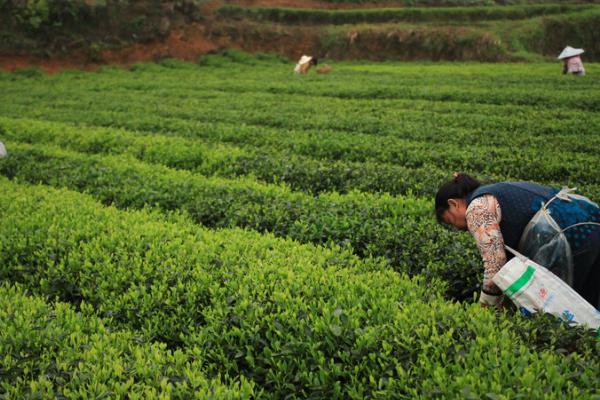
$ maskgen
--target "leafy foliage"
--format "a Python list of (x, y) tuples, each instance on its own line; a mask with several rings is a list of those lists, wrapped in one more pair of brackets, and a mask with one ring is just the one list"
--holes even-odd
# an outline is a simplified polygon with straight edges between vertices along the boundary
[[(559, 395), (570, 397), (591, 395), (597, 389), (598, 359), (591, 356), (594, 344), (586, 343), (567, 358), (552, 343), (544, 349), (529, 348), (509, 314), (493, 314), (477, 305), (468, 306), (442, 301), (433, 285), (395, 273), (374, 260), (360, 260), (340, 248), (324, 249), (239, 230), (207, 231), (178, 216), (167, 217), (146, 211), (126, 212), (100, 206), (89, 197), (64, 190), (53, 190), (38, 186), (25, 186), (3, 180), (0, 196), (2, 222), (0, 235), (13, 240), (2, 240), (3, 278), (45, 298), (57, 297), (78, 306), (79, 315), (63, 305), (56, 305), (56, 318), (43, 318), (47, 308), (40, 300), (27, 300), (13, 291), (0, 292), (4, 312), (13, 317), (0, 319), (4, 325), (1, 344), (34, 356), (25, 363), (12, 355), (10, 375), (20, 383), (32, 379), (18, 366), (31, 365), (51, 373), (52, 390), (66, 394), (75, 386), (89, 394), (88, 382), (98, 382), (98, 387), (145, 390), (153, 385), (178, 398), (191, 388), (208, 392), (229, 393), (196, 373), (202, 369), (206, 375), (240, 376), (230, 395), (253, 394), (251, 383), (268, 399), (291, 395), (307, 398), (424, 397), (460, 397), (467, 391), (474, 395), (490, 393), (509, 398), (525, 392), (531, 398)], [(80, 378), (78, 368), (66, 380), (62, 371), (74, 362), (90, 374)], [(103, 330), (99, 318), (118, 332), (98, 337), (93, 333)], [(92, 345), (81, 353), (75, 351), (91, 339)], [(112, 374), (99, 375), (107, 365), (113, 365)], [(128, 380), (123, 386), (119, 371), (127, 371)], [(27, 334), (42, 325), (44, 334)], [(167, 343), (172, 349), (150, 343), (159, 340)], [(74, 331), (66, 341), (63, 337), (62, 331)], [(57, 371), (51, 370), (56, 353)], [(94, 351), (98, 346), (107, 349), (101, 353)], [(6, 306), (16, 297), (15, 305)]]
[(289, 8), (243, 7), (231, 5), (223, 6), (217, 10), (217, 15), (228, 18), (248, 18), (256, 20), (290, 24), (350, 24), (373, 23), (410, 22), (471, 22), (476, 21), (525, 19), (543, 15), (559, 14), (590, 9), (592, 5), (564, 4), (566, 5), (551, 4), (550, 5), (522, 6), (490, 7), (483, 6), (479, 7), (417, 8), (406, 8), (388, 9), (384, 8), (372, 9), (334, 10)]
[(94, 316), (91, 308), (86, 305), (78, 314), (67, 304), (58, 302), (52, 305), (47, 304), (43, 297), (30, 297), (22, 286), (9, 286), (5, 284), (0, 288), (0, 346), (3, 356), (0, 384), (0, 393), (7, 397), (18, 398), (84, 397), (91, 396), (99, 398), (115, 397), (142, 398), (154, 397), (183, 398), (197, 397), (206, 398), (241, 399), (254, 397), (254, 386), (242, 378), (240, 383), (225, 385), (215, 379), (207, 379), (200, 371), (202, 363), (193, 352), (169, 351), (164, 344), (148, 342), (128, 331), (112, 332), (104, 321)]
[(323, 398), (594, 398), (600, 389), (600, 343), (588, 329), (565, 326), (546, 314), (527, 319), (506, 310), (495, 313), (464, 300), (473, 300), (481, 277), (481, 261), (471, 237), (444, 230), (434, 222), (431, 197), (440, 183), (458, 169), (488, 180), (524, 179), (550, 184), (574, 184), (596, 201), (600, 190), (596, 167), (600, 151), (596, 64), (587, 64), (589, 76), (576, 80), (561, 76), (557, 65), (387, 64), (339, 63), (328, 76), (292, 76), (292, 65), (229, 52), (212, 66), (166, 60), (158, 64), (139, 64), (130, 69), (106, 68), (96, 73), (70, 71), (51, 76), (0, 74), (0, 137), (9, 152), (0, 165), (0, 277), (4, 283), (0, 290), (0, 395), (8, 397)]

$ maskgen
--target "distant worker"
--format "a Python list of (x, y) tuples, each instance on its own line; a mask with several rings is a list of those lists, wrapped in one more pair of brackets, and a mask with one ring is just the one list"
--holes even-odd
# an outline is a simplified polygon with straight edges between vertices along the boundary
[(296, 65), (293, 71), (297, 74), (306, 74), (310, 68), (314, 65), (317, 66), (318, 62), (317, 58), (310, 56), (303, 55)]
[(568, 46), (567, 46), (557, 58), (563, 60), (563, 75), (568, 73), (581, 76), (585, 75), (585, 69), (582, 62), (580, 55), (584, 53), (584, 49), (578, 49)]
[(2, 141), (0, 141), (0, 158), (6, 157), (7, 153), (6, 149)]

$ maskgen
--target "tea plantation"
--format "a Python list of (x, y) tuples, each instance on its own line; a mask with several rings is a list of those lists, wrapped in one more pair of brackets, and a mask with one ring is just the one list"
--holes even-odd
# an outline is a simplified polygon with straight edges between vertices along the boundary
[(467, 172), (485, 181), (528, 180), (559, 186), (576, 186), (580, 193), (600, 202), (600, 65), (586, 63), (587, 77), (562, 76), (560, 64), (392, 63), (335, 62), (329, 75), (294, 76), (291, 65), (273, 56), (251, 56), (231, 51), (189, 63), (170, 60), (127, 68), (105, 67), (94, 72), (66, 71), (49, 76), (32, 69), (0, 74), (0, 137), (10, 154), (0, 162), (0, 398), (404, 399), (600, 399), (600, 342), (593, 331), (565, 325), (547, 314), (527, 319), (513, 310), (493, 311), (477, 305), (483, 268), (473, 239), (467, 234), (447, 231), (434, 221), (433, 194), (454, 171)]

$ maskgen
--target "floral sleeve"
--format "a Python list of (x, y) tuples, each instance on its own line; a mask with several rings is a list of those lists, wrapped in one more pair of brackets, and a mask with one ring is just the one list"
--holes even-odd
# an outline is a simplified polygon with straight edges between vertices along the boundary
[(486, 195), (477, 198), (471, 202), (466, 211), (467, 225), (470, 232), (474, 236), (484, 264), (484, 274), (482, 290), (484, 294), (495, 296), (502, 294), (501, 290), (493, 283), (492, 278), (501, 268), (506, 262), (506, 254), (504, 248), (504, 240), (500, 229), (501, 211), (498, 201), (493, 195)]

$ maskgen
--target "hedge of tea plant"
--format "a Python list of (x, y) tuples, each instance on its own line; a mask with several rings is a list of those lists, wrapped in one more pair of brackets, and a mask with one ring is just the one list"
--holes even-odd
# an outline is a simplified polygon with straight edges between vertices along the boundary
[[(48, 143), (86, 153), (128, 154), (145, 161), (162, 164), (179, 169), (188, 169), (200, 174), (230, 177), (249, 175), (268, 183), (285, 183), (295, 190), (300, 190), (316, 194), (327, 191), (346, 192), (353, 190), (399, 194), (433, 195), (438, 184), (448, 178), (448, 170), (464, 171), (474, 167), (490, 180), (509, 179), (515, 180), (528, 179), (551, 184), (555, 182), (577, 182), (582, 193), (597, 197), (597, 177), (588, 171), (595, 162), (594, 155), (575, 152), (556, 152), (537, 148), (522, 152), (485, 146), (467, 149), (457, 145), (427, 143), (400, 139), (388, 144), (370, 141), (362, 149), (339, 140), (332, 143), (320, 142), (319, 147), (297, 140), (287, 149), (264, 145), (257, 149), (252, 146), (239, 147), (195, 139), (120, 130), (91, 128), (58, 123), (41, 122), (29, 119), (10, 119), (0, 117), (0, 127), (5, 138), (30, 143)], [(499, 161), (490, 162), (490, 156)], [(335, 159), (342, 154), (344, 159)], [(452, 157), (446, 156), (450, 150)]]
[(46, 296), (32, 296), (20, 285), (11, 286), (4, 283), (0, 288), (0, 351), (2, 355), (2, 363), (0, 379), (0, 393), (5, 398), (128, 398), (133, 399), (162, 398), (185, 399), (189, 398), (238, 399), (254, 398), (257, 393), (253, 384), (242, 378), (237, 383), (226, 385), (214, 378), (209, 380), (202, 372), (202, 363), (195, 351), (169, 350), (164, 343), (151, 342), (129, 331), (114, 332), (108, 322), (93, 315), (93, 308), (85, 304), (78, 313), (71, 305), (62, 302), (46, 303)]
[(396, 197), (353, 192), (343, 196), (335, 193), (323, 194), (317, 197), (291, 191), (282, 186), (260, 184), (252, 180), (229, 180), (221, 178), (209, 178), (191, 173), (143, 163), (131, 158), (108, 156), (89, 156), (40, 145), (13, 144), (10, 157), (0, 160), (0, 173), (10, 178), (60, 187), (67, 187), (92, 194), (106, 204), (113, 204), (121, 208), (157, 206), (164, 210), (184, 210), (195, 221), (209, 227), (242, 227), (292, 238), (307, 243), (325, 244), (330, 242), (349, 247), (359, 256), (385, 257), (394, 268), (414, 274), (434, 268), (438, 275), (443, 267), (443, 276), (449, 282), (451, 295), (462, 298), (477, 289), (478, 280), (473, 274), (479, 263), (473, 243), (465, 236), (452, 235), (433, 221), (430, 201), (412, 197)]
[(5, 306), (13, 297), (21, 309), (3, 307), (1, 345), (0, 394), (9, 397), (117, 397), (125, 390), (128, 397), (285, 398), (594, 398), (600, 390), (600, 344), (594, 331), (566, 326), (548, 316), (526, 319), (509, 310), (495, 313), (471, 303), (479, 289), (482, 265), (471, 236), (444, 231), (434, 220), (432, 198), (439, 184), (459, 170), (490, 181), (511, 179), (575, 186), (598, 202), (600, 191), (597, 170), (600, 148), (596, 65), (585, 62), (589, 74), (580, 80), (562, 76), (558, 64), (465, 64), (335, 63), (329, 76), (293, 76), (293, 64), (233, 54), (194, 64), (167, 60), (157, 64), (138, 64), (127, 69), (105, 68), (93, 73), (67, 70), (52, 76), (33, 71), (0, 74), (0, 137), (10, 153), (0, 164), (0, 193), (0, 301)]
[[(522, 394), (530, 398), (593, 398), (599, 387), (598, 341), (585, 344), (572, 353), (548, 340), (545, 347), (521, 337), (524, 325), (509, 314), (495, 314), (477, 306), (443, 301), (437, 284), (409, 278), (389, 270), (377, 260), (360, 260), (344, 249), (314, 247), (242, 230), (211, 231), (197, 226), (182, 216), (167, 216), (148, 211), (124, 211), (102, 206), (90, 197), (73, 192), (19, 184), (3, 179), (0, 194), (1, 226), (2, 248), (3, 279), (37, 295), (35, 300), (20, 294), (21, 289), (0, 289), (0, 300), (17, 298), (16, 305), (1, 308), (9, 317), (1, 319), (12, 335), (0, 335), (2, 346), (14, 346), (16, 336), (22, 354), (30, 354), (27, 361), (9, 359), (27, 367), (11, 369), (13, 380), (30, 384), (22, 389), (38, 388), (37, 379), (28, 373), (30, 365), (47, 371), (44, 390), (68, 394), (76, 386), (83, 397), (107, 386), (118, 393), (140, 381), (139, 390), (160, 390), (167, 397), (183, 397), (192, 383), (217, 399), (258, 393), (261, 398), (297, 397), (302, 398), (455, 398), (472, 397), (513, 398)], [(80, 377), (77, 367), (68, 369), (75, 379), (67, 381), (61, 373), (71, 364), (93, 373)], [(212, 376), (238, 377), (228, 388), (219, 385)], [(57, 299), (72, 305), (44, 305), (42, 298)], [(560, 335), (566, 331), (555, 322), (545, 327)], [(130, 379), (123, 383), (117, 365), (124, 365), (122, 374)], [(99, 386), (86, 387), (98, 374)], [(135, 351), (130, 340), (146, 352)], [(36, 333), (36, 326), (44, 326), (44, 333)], [(107, 350), (102, 355), (93, 350), (97, 347)], [(143, 365), (143, 356), (153, 360)], [(43, 317), (51, 309), (53, 317)]]
[[(289, 188), (326, 198), (325, 192), (336, 191), (344, 195), (355, 190), (432, 197), (439, 185), (454, 171), (469, 172), (487, 181), (508, 180), (535, 180), (546, 184), (578, 186), (580, 192), (597, 200), (600, 193), (594, 168), (600, 141), (594, 133), (600, 125), (587, 81), (553, 78), (550, 66), (422, 65), (383, 64), (379, 65), (341, 64), (344, 76), (331, 75), (327, 80), (309, 76), (307, 80), (291, 80), (283, 65), (255, 61), (252, 68), (242, 63), (200, 68), (188, 63), (137, 64), (131, 70), (107, 69), (91, 74), (72, 72), (30, 78), (3, 76), (0, 109), (3, 135), (11, 140), (37, 143), (46, 142), (81, 152), (131, 155), (146, 162), (159, 163), (200, 174), (286, 184)], [(398, 217), (400, 226), (370, 228), (378, 222), (368, 221), (357, 238), (356, 226), (327, 229), (344, 209), (329, 213), (330, 219), (317, 218), (315, 226), (291, 234), (303, 241), (349, 243), (361, 254), (383, 255), (407, 271), (445, 275), (456, 298), (470, 298), (478, 283), (479, 263), (469, 237), (450, 244), (457, 237), (441, 233), (431, 218), (417, 226)], [(270, 230), (274, 224), (234, 218), (219, 222)], [(292, 207), (276, 233), (287, 236), (294, 211)], [(409, 233), (387, 243), (394, 232), (425, 232), (426, 245)], [(211, 209), (220, 205), (208, 203), (208, 215), (195, 219), (214, 227)], [(171, 209), (188, 202), (172, 198), (160, 206)], [(425, 262), (420, 255), (431, 241), (435, 250)], [(135, 206), (153, 202), (154, 193), (146, 193)], [(492, 93), (482, 88), (491, 86), (500, 81), (505, 85)], [(375, 234), (387, 245), (370, 244)], [(408, 249), (421, 248), (416, 257)], [(452, 258), (445, 253), (470, 255)], [(421, 208), (431, 215), (431, 205)], [(421, 71), (427, 71), (427, 80), (422, 79)]]
[(460, 22), (465, 23), (495, 20), (516, 20), (527, 19), (540, 16), (571, 13), (589, 9), (594, 6), (589, 5), (567, 4), (543, 4), (539, 5), (502, 6), (494, 7), (487, 6), (471, 7), (423, 7), (355, 9), (346, 9), (336, 10), (300, 8), (270, 7), (244, 7), (233, 5), (226, 5), (216, 9), (216, 14), (222, 18), (247, 19), (287, 24), (366, 24), (407, 22), (411, 23), (422, 22), (439, 23)]

